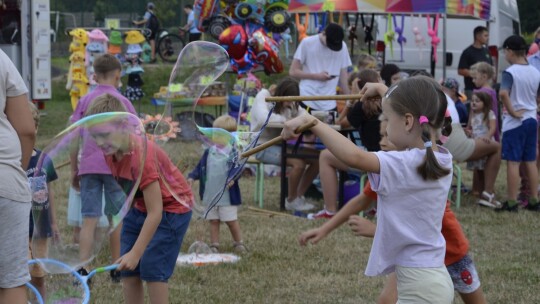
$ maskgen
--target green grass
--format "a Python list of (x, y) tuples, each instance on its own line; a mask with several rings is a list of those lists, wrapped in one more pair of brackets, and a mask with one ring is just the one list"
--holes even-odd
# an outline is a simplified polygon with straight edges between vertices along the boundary
[[(243, 198), (243, 208), (240, 212), (239, 219), (249, 253), (235, 264), (200, 267), (177, 267), (170, 281), (170, 303), (374, 303), (383, 286), (384, 278), (371, 278), (363, 275), (371, 245), (371, 240), (353, 236), (346, 226), (341, 227), (318, 245), (301, 248), (297, 242), (297, 237), (301, 231), (319, 226), (322, 221), (309, 221), (299, 217), (266, 215), (247, 210), (246, 206), (254, 206), (253, 193), (255, 181), (253, 177), (243, 177), (240, 181)], [(517, 214), (497, 214), (491, 210), (477, 206), (471, 196), (464, 194), (461, 209), (454, 209), (470, 242), (470, 254), (475, 262), (489, 303), (540, 303), (539, 287), (540, 283), (540, 214), (522, 210)], [(64, 128), (71, 111), (68, 96), (62, 89), (64, 85), (60, 80), (55, 82), (52, 101), (47, 103), (38, 136), (38, 146), (43, 148), (55, 134)], [(122, 303), (121, 285), (111, 283), (106, 273), (95, 277), (92, 293), (93, 303)], [(173, 161), (187, 165), (190, 171), (198, 160), (201, 150), (200, 144), (191, 142), (171, 143)], [(279, 178), (265, 178), (264, 208), (276, 212), (279, 208)], [(143, 77), (147, 94), (167, 81), (169, 65), (147, 70)], [(199, 238), (208, 241), (208, 225), (200, 221), (192, 221), (183, 243), (182, 252), (186, 252), (189, 245)], [(221, 236), (222, 249), (232, 252), (232, 241), (226, 225), (222, 225)], [(496, 185), (498, 196), (503, 198), (506, 190), (505, 169), (503, 164)], [(108, 248), (104, 248), (92, 266), (100, 266), (109, 263)], [(60, 194), (67, 186), (67, 176), (62, 176), (53, 189)], [(463, 170), (465, 184), (471, 186), (471, 174), (467, 170)], [(59, 208), (66, 208), (67, 197), (57, 197)], [(144, 98), (143, 110), (152, 113), (153, 109)], [(454, 303), (462, 303), (459, 298)], [(318, 207), (323, 205), (319, 200)]]

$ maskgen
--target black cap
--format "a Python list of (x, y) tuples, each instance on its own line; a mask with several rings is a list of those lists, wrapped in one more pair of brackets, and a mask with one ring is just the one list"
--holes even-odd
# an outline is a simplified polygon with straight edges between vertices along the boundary
[(517, 51), (522, 50), (527, 50), (528, 48), (527, 44), (523, 37), (516, 35), (512, 35), (505, 40), (502, 47), (504, 49), (508, 49)]
[(335, 23), (329, 23), (327, 27), (325, 28), (326, 42), (327, 47), (331, 49), (333, 51), (339, 51), (342, 49), (344, 36), (344, 31), (342, 27)]

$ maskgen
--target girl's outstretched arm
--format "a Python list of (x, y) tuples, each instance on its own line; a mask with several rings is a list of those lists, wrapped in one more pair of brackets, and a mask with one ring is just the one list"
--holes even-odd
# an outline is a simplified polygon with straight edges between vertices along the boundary
[(349, 217), (362, 211), (367, 209), (373, 201), (372, 199), (363, 193), (361, 193), (353, 198), (328, 221), (324, 223), (321, 227), (309, 230), (303, 233), (299, 237), (299, 242), (301, 246), (305, 246), (308, 242), (313, 244), (317, 243), (325, 237), (331, 232), (340, 226), (344, 223), (348, 221)]
[[(380, 172), (380, 166), (377, 156), (373, 153), (368, 152), (361, 149), (350, 140), (324, 123), (318, 123), (310, 130), (319, 137), (329, 151), (336, 156), (336, 158), (345, 163), (347, 166), (356, 168), (363, 171), (378, 173)], [(319, 122), (316, 118), (308, 114), (304, 114), (286, 122), (282, 132), (282, 136), (284, 139), (288, 139), (299, 136), (295, 132), (296, 129), (302, 125), (310, 122), (314, 120)]]

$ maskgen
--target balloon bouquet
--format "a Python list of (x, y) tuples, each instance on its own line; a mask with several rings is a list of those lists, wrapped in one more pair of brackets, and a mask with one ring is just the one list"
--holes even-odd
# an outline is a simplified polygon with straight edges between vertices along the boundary
[(242, 77), (257, 67), (262, 66), (266, 74), (278, 73), (282, 72), (284, 68), (279, 56), (279, 44), (283, 38), (280, 34), (285, 32), (290, 27), (290, 17), (287, 12), (289, 0), (255, 0), (233, 1), (199, 0), (195, 4), (194, 9), (196, 17), (199, 21), (199, 29), (204, 32), (208, 31), (214, 38), (218, 39), (221, 46), (226, 49), (230, 57), (230, 62), (232, 70)]

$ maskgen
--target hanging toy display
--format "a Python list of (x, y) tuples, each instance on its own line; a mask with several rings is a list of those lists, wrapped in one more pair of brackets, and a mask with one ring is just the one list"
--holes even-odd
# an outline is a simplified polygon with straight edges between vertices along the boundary
[(334, 14), (331, 12), (329, 12), (329, 19), (331, 23), (337, 23), (337, 24), (341, 25), (343, 21), (343, 12), (339, 12), (338, 18), (337, 22), (335, 22), (334, 18)]
[(423, 56), (422, 47), (426, 45), (425, 39), (423, 35), (420, 32), (417, 22), (417, 18), (414, 16), (412, 16), (412, 22), (413, 24), (412, 31), (414, 35), (415, 39), (415, 43), (418, 49), (419, 53), (419, 60), (421, 61), (423, 60)]
[(74, 110), (79, 100), (88, 90), (88, 81), (86, 76), (85, 55), (86, 47), (88, 43), (88, 34), (83, 28), (77, 28), (70, 31), (69, 34), (72, 38), (72, 41), (69, 46), (69, 50), (71, 54), (69, 59), (70, 61), (70, 65), (67, 77), (66, 89), (70, 91), (70, 98), (73, 111)]
[(303, 39), (307, 37), (307, 31), (309, 27), (309, 13), (306, 13), (304, 18), (305, 22), (303, 25), (300, 21), (300, 15), (298, 12), (295, 16), (295, 23), (298, 34), (298, 42), (300, 43)]
[(390, 51), (392, 58), (394, 57), (393, 48), (393, 42), (395, 38), (395, 32), (391, 29), (393, 28), (392, 23), (391, 14), (388, 14), (387, 17), (387, 24), (386, 28), (387, 30), (385, 34), (384, 35), (384, 41), (385, 45), (390, 47)]
[(372, 55), (371, 54), (371, 45), (374, 40), (372, 33), (374, 27), (374, 23), (375, 17), (373, 13), (371, 16), (371, 20), (370, 25), (366, 25), (363, 14), (361, 14), (361, 20), (363, 29), (365, 34), (364, 39), (365, 44), (367, 44), (368, 48), (368, 54)]
[(314, 14), (315, 29), (316, 33), (317, 34), (322, 32), (325, 28), (328, 22), (328, 16), (329, 12), (322, 12), (324, 13), (320, 13), (320, 23), (319, 20), (319, 13)]
[(429, 15), (427, 15), (428, 32), (428, 36), (430, 36), (431, 40), (431, 46), (433, 51), (433, 55), (432, 59), (436, 64), (437, 62), (437, 49), (439, 42), (440, 44), (440, 39), (438, 36), (438, 34), (439, 14), (436, 14), (434, 18), (434, 24), (432, 28), (431, 23), (431, 19)]
[(403, 56), (403, 44), (407, 42), (407, 40), (403, 33), (404, 29), (404, 22), (405, 16), (401, 14), (401, 24), (399, 27), (397, 23), (396, 15), (393, 15), (393, 19), (395, 30), (398, 36), (397, 41), (400, 46), (400, 61), (402, 62), (404, 61)]
[[(354, 46), (355, 42), (358, 38), (356, 31), (357, 31), (358, 19), (359, 15), (360, 14), (356, 13), (355, 20), (354, 24), (351, 24), (347, 15), (346, 21), (348, 32), (348, 39), (350, 42), (350, 48), (351, 56), (354, 56)], [(363, 18), (362, 21), (363, 23)]]

